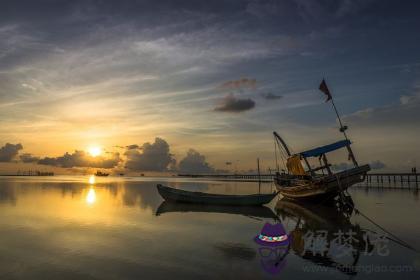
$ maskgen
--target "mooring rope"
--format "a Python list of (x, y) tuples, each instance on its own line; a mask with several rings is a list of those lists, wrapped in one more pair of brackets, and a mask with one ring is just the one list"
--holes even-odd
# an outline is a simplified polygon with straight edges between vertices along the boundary
[(391, 238), (387, 237), (386, 238), (397, 243), (398, 244), (414, 251), (417, 253), (420, 251), (413, 247), (403, 240), (380, 225), (366, 215), (358, 209), (353, 205), (350, 204), (344, 197), (343, 190), (338, 175), (336, 175), (338, 185), (340, 189), (340, 193), (339, 195), (342, 203), (345, 204), (355, 210), (356, 214), (359, 214), (367, 220), (376, 226), (380, 229), (394, 238), (395, 238), (395, 240)]

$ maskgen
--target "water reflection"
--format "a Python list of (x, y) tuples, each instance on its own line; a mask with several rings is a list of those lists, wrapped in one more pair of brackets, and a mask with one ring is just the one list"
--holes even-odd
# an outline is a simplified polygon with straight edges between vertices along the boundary
[(93, 175), (92, 174), (89, 178), (89, 184), (95, 184), (95, 176)]
[(86, 198), (86, 203), (91, 206), (92, 205), (96, 202), (96, 193), (94, 188), (92, 187), (90, 187), (87, 193)]
[(278, 218), (276, 214), (269, 208), (265, 206), (239, 206), (217, 205), (206, 205), (186, 203), (177, 203), (173, 202), (163, 201), (156, 211), (156, 217), (166, 213), (180, 213), (184, 212), (209, 213), (232, 214), (245, 216), (251, 218), (257, 219), (262, 218), (271, 219), (276, 221)]
[[(363, 251), (376, 252), (378, 246), (370, 240), (362, 239), (366, 221), (334, 209), (282, 200), (264, 207), (235, 207), (168, 203), (163, 201), (155, 189), (157, 183), (218, 193), (251, 193), (258, 189), (255, 184), (219, 182), (178, 182), (158, 178), (148, 181), (127, 178), (98, 178), (92, 183), (90, 176), (64, 181), (58, 178), (32, 178), (0, 179), (0, 260), (0, 275), (10, 275), (9, 279), (54, 279), (58, 275), (66, 275), (68, 279), (94, 278), (99, 279), (168, 279), (168, 275), (176, 279), (262, 279), (278, 273), (278, 277), (290, 279), (315, 278), (327, 278), (332, 275), (337, 279), (346, 279), (355, 272), (348, 269), (351, 264), (368, 265), (377, 263), (404, 264), (413, 264), (418, 257), (395, 245), (389, 257), (381, 258), (376, 254), (363, 257)], [(408, 191), (376, 192), (372, 189), (367, 196), (362, 188), (351, 193), (356, 205), (389, 229), (403, 235), (410, 241), (417, 242), (420, 231), (418, 223), (401, 222), (401, 218), (420, 211), (419, 205)], [(290, 247), (266, 248), (255, 243), (254, 239), (266, 222), (275, 224), (281, 222), (291, 237)], [(345, 233), (352, 229), (354, 241), (350, 243), (352, 249), (350, 255), (338, 256), (339, 247), (335, 243), (336, 233), (340, 230)], [(325, 233), (327, 249), (324, 253), (312, 252), (307, 242), (310, 231), (316, 234), (320, 231)], [(328, 269), (315, 273), (302, 272), (302, 267), (307, 264)], [(367, 274), (358, 272), (356, 279), (365, 279)], [(13, 269), (22, 263), (26, 266)]]
[(214, 245), (214, 248), (222, 253), (225, 258), (232, 259), (253, 260), (256, 256), (256, 251), (252, 248), (243, 243), (225, 242), (221, 242)]
[(280, 199), (275, 208), (277, 213), (282, 220), (287, 221), (292, 221), (296, 224), (292, 227), (290, 234), (292, 238), (292, 243), (291, 248), (296, 255), (315, 264), (336, 269), (346, 274), (352, 275), (356, 274), (355, 268), (362, 253), (368, 254), (373, 251), (373, 246), (367, 236), (365, 231), (357, 224), (353, 224), (350, 219), (351, 214), (341, 211), (337, 208), (332, 206), (328, 207), (320, 205), (307, 203), (298, 202), (286, 199)]
[(283, 270), (286, 265), (286, 260), (290, 250), (290, 243), (288, 246), (272, 247), (260, 247), (258, 250), (260, 258), (261, 267), (262, 267), (264, 271), (272, 275), (278, 274)]
[(0, 186), (0, 203), (6, 203), (6, 202), (11, 204), (14, 205), (16, 204), (17, 199), (15, 191), (15, 189), (13, 186), (9, 186), (5, 185), (7, 186)]

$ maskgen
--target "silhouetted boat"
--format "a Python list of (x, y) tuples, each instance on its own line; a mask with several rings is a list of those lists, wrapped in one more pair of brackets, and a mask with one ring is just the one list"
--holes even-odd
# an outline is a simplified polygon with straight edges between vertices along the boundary
[[(343, 140), (324, 146), (298, 153), (292, 154), (282, 138), (274, 131), (275, 138), (278, 146), (282, 145), (288, 157), (286, 160), (287, 164), (288, 173), (281, 173), (277, 172), (274, 181), (277, 189), (283, 196), (294, 199), (326, 199), (333, 198), (342, 193), (349, 187), (353, 185), (364, 181), (367, 173), (370, 169), (369, 165), (365, 165), (359, 166), (355, 159), (350, 147), (351, 142), (348, 140)], [(333, 173), (327, 160), (326, 153), (345, 147), (349, 152), (349, 156), (353, 161), (354, 167), (337, 173)], [(318, 157), (320, 162), (323, 161), (320, 166), (316, 168), (312, 168), (308, 161), (309, 157)], [(302, 160), (306, 162), (307, 170), (304, 169), (301, 162)], [(323, 173), (318, 173), (320, 171)]]
[(257, 205), (261, 205), (269, 203), (278, 193), (266, 194), (236, 195), (213, 194), (198, 192), (194, 192), (177, 189), (172, 188), (158, 184), (157, 187), (159, 194), (166, 200), (179, 202), (192, 203), (204, 204), (227, 205), (248, 206)]
[(100, 171), (97, 171), (95, 174), (95, 176), (104, 177), (109, 176), (109, 173), (104, 173)]
[[(340, 195), (343, 201), (344, 190), (353, 185), (364, 181), (367, 173), (370, 169), (369, 165), (358, 165), (351, 147), (351, 143), (346, 134), (347, 126), (343, 125), (339, 114), (330, 91), (324, 78), (319, 86), (319, 90), (323, 92), (327, 97), (327, 102), (331, 101), (333, 107), (340, 125), (339, 131), (343, 134), (345, 139), (334, 143), (298, 153), (292, 154), (285, 142), (276, 132), (273, 132), (277, 147), (282, 151), (283, 157), (287, 162), (287, 172), (281, 174), (277, 171), (274, 181), (278, 190), (283, 196), (294, 199), (317, 199), (322, 201), (334, 198)], [(348, 159), (353, 161), (354, 167), (334, 174), (325, 154), (342, 148), (346, 148), (348, 152)], [(319, 162), (319, 167), (313, 168), (308, 160), (310, 158), (318, 158)], [(306, 171), (302, 165), (302, 160), (306, 163)], [(277, 152), (276, 154), (276, 163), (277, 161)]]
[(229, 214), (240, 215), (253, 218), (265, 218), (269, 219), (278, 220), (277, 216), (273, 212), (270, 208), (263, 206), (242, 206), (220, 205), (207, 205), (188, 203), (177, 203), (169, 201), (163, 201), (156, 211), (156, 217), (165, 213), (172, 213), (176, 212), (181, 213), (189, 212), (208, 213), (216, 213)]

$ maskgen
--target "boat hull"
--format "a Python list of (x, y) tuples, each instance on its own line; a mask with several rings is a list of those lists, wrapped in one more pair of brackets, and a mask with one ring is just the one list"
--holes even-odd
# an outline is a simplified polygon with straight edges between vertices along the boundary
[(364, 165), (331, 175), (319, 177), (314, 177), (306, 178), (284, 174), (278, 174), (274, 180), (277, 190), (285, 197), (292, 199), (297, 199), (316, 200), (332, 198), (336, 197), (341, 192), (353, 185), (364, 181), (366, 174), (370, 169), (369, 165)]
[(221, 205), (246, 206), (254, 206), (263, 205), (269, 203), (278, 193), (268, 194), (237, 195), (231, 195), (211, 194), (199, 192), (193, 192), (176, 189), (168, 187), (158, 184), (157, 187), (159, 193), (165, 200), (178, 202), (191, 203)]

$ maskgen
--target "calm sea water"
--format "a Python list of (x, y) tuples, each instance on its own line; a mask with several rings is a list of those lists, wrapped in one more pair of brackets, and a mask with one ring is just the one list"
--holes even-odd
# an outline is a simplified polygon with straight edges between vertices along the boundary
[[(406, 245), (420, 249), (420, 204), (418, 192), (411, 190), (384, 190), (353, 188), (351, 193), (356, 206), (362, 214), (351, 213), (345, 214), (334, 208), (296, 203), (279, 198), (266, 207), (248, 208), (203, 206), (165, 203), (156, 191), (156, 184), (160, 183), (184, 189), (218, 193), (258, 193), (259, 185), (254, 183), (225, 182), (168, 178), (100, 178), (55, 176), (51, 177), (0, 177), (0, 279), (231, 279), (270, 279), (275, 278), (304, 279), (395, 279), (420, 279), (420, 255)], [(273, 224), (281, 223), (289, 234), (291, 242), (288, 246), (270, 247), (258, 245), (254, 240), (266, 222)], [(275, 188), (270, 184), (263, 184), (260, 192), (271, 192)], [(366, 219), (367, 216), (390, 233), (385, 233)]]

